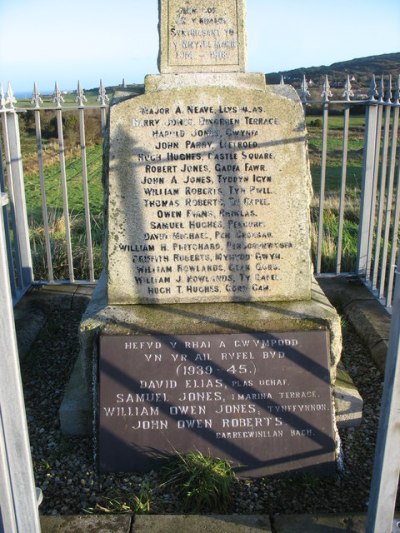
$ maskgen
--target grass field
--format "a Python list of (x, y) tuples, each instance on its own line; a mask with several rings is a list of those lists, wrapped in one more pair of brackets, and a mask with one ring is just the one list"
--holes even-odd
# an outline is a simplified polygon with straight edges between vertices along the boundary
[[(336, 251), (338, 228), (339, 195), (342, 171), (343, 116), (331, 116), (329, 120), (329, 128), (327, 152), (326, 191), (322, 271), (334, 272), (336, 265)], [(342, 271), (352, 271), (354, 267), (358, 229), (360, 191), (363, 151), (364, 116), (353, 116), (350, 122), (345, 220), (342, 265)], [(27, 204), (33, 254), (35, 279), (47, 279), (40, 183), (36, 151), (36, 141), (34, 129), (31, 123), (30, 127), (22, 128), (21, 136)], [(55, 138), (44, 138), (45, 187), (51, 236), (54, 274), (56, 279), (68, 279), (68, 271), (65, 246), (65, 223), (63, 215), (63, 203), (60, 167), (58, 156), (58, 145)], [(66, 169), (74, 261), (74, 270), (76, 279), (89, 279), (87, 258), (82, 178), (82, 166), (79, 146), (73, 136), (66, 140)], [(97, 138), (97, 143), (90, 143), (87, 149), (88, 176), (92, 231), (95, 261), (95, 276), (98, 277), (102, 269), (101, 248), (103, 233), (103, 191), (101, 179), (102, 161), (102, 146)], [(312, 235), (315, 249), (318, 218), (318, 196), (320, 188), (322, 119), (311, 115), (307, 120), (310, 164), (315, 195), (312, 203), (311, 216), (313, 224)]]
[[(339, 218), (339, 201), (342, 179), (343, 139), (344, 117), (335, 115), (329, 117), (328, 126), (327, 159), (325, 178), (325, 192), (321, 271), (332, 273), (336, 271)], [(359, 223), (361, 179), (362, 174), (365, 116), (356, 115), (351, 117), (349, 127), (346, 177), (346, 189), (341, 266), (341, 272), (354, 272), (357, 251), (358, 229)], [(322, 123), (320, 118), (318, 127), (314, 125), (317, 119), (311, 116), (307, 118), (307, 127), (309, 135), (309, 152), (314, 194), (311, 210), (313, 250), (314, 256), (317, 243), (317, 229), (319, 220), (319, 196), (321, 181)]]

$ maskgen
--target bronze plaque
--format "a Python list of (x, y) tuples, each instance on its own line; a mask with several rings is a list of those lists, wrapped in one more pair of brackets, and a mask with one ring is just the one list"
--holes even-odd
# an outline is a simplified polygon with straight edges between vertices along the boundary
[(157, 457), (194, 450), (231, 461), (241, 477), (256, 477), (279, 473), (306, 470), (329, 472), (335, 469), (335, 449), (328, 355), (329, 350), (328, 333), (324, 331), (296, 331), (281, 333), (254, 333), (190, 335), (101, 336), (100, 341), (99, 449), (99, 467), (101, 471), (142, 471), (153, 467)]

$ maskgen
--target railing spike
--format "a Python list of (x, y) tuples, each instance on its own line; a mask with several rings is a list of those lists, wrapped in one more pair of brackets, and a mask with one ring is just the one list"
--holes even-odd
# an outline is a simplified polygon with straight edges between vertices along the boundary
[(343, 96), (347, 101), (350, 101), (350, 98), (354, 96), (354, 92), (353, 94), (350, 78), (350, 77), (351, 76), (347, 75), (347, 79), (345, 84)]
[(377, 96), (378, 96), (376, 81), (375, 74), (374, 74), (371, 81), (368, 92), (368, 96), (370, 101), (375, 101)]
[(34, 87), (32, 96), (31, 100), (31, 104), (35, 106), (34, 107), (38, 109), (43, 102), (43, 101), (40, 96), (40, 93), (37, 86), (36, 82), (34, 82)]
[(392, 76), (390, 73), (389, 75), (387, 88), (386, 95), (386, 101), (387, 103), (391, 103), (393, 95), (392, 86)]
[(301, 85), (300, 98), (303, 104), (306, 104), (307, 102), (307, 97), (311, 96), (310, 95), (310, 93), (308, 90), (308, 84), (306, 79), (306, 75), (304, 73), (302, 83)]
[(332, 93), (330, 90), (330, 86), (328, 76), (327, 74), (325, 77), (325, 80), (323, 86), (323, 90), (321, 94), (324, 103), (325, 103), (329, 102), (329, 98), (332, 97)]
[(59, 89), (57, 81), (56, 80), (55, 85), (54, 92), (52, 96), (52, 99), (54, 103), (55, 103), (57, 108), (61, 108), (61, 105), (64, 101), (64, 99)]
[(6, 104), (8, 104), (11, 109), (14, 109), (14, 104), (17, 103), (17, 100), (14, 95), (12, 87), (10, 82), (8, 82), (8, 87), (7, 91)]
[(98, 101), (101, 107), (105, 107), (107, 102), (109, 101), (109, 98), (106, 93), (102, 80), (100, 80), (99, 92), (99, 96), (97, 97), (97, 101)]
[(378, 94), (378, 99), (381, 104), (384, 100), (384, 92), (385, 94), (384, 85), (384, 79), (383, 75), (382, 75), (380, 80)]
[(398, 105), (400, 104), (400, 73), (397, 79), (396, 88), (394, 98), (394, 103)]
[(87, 102), (87, 99), (84, 94), (84, 90), (82, 89), (80, 85), (80, 81), (78, 79), (77, 90), (77, 96), (75, 100), (76, 104), (77, 102), (80, 108), (84, 107), (84, 103)]

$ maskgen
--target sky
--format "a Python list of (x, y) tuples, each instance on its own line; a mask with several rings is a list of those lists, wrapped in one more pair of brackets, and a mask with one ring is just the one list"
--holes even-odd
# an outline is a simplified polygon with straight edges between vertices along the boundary
[[(5, 87), (10, 80), (14, 91), (31, 91), (35, 80), (42, 93), (53, 89), (56, 79), (61, 90), (75, 89), (78, 78), (84, 89), (98, 86), (101, 78), (105, 85), (119, 84), (124, 79), (126, 83), (142, 83), (145, 75), (157, 73), (158, 37), (158, 0), (119, 0), (115, 2), (105, 2), (99, 0), (0, 0), (0, 82)], [(247, 0), (248, 72), (268, 72), (323, 65), (360, 57), (400, 51), (400, 0)]]

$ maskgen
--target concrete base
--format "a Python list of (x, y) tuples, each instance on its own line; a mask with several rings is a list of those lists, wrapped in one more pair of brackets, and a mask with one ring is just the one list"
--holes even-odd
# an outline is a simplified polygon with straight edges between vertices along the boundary
[(362, 418), (363, 401), (358, 391), (351, 378), (341, 363), (339, 363), (337, 370), (337, 375), (334, 390), (334, 394), (336, 418), (336, 423), (338, 428), (354, 427), (360, 425)]
[[(289, 515), (284, 514), (272, 516), (264, 515), (152, 515), (105, 515), (77, 516), (41, 516), (41, 523), (42, 533), (75, 533), (79, 531), (90, 531), (94, 533), (108, 533), (112, 532), (125, 533), (174, 533), (179, 530), (188, 533), (211, 532), (224, 533), (254, 533), (262, 531), (280, 533), (329, 533), (365, 533), (367, 518), (366, 513), (341, 513), (339, 514), (311, 514)], [(393, 532), (397, 531), (396, 526), (400, 518), (398, 518), (394, 520)]]
[(350, 276), (336, 276), (338, 277), (321, 278), (319, 281), (323, 289), (333, 304), (341, 309), (367, 347), (376, 366), (384, 373), (388, 348), (391, 317), (380, 303), (373, 295), (357, 278)]
[[(60, 409), (60, 421), (63, 432), (70, 435), (91, 434), (93, 430), (93, 406), (92, 402), (93, 378), (97, 364), (97, 341), (100, 334), (117, 335), (170, 334), (168, 335), (236, 333), (267, 331), (328, 330), (330, 335), (331, 383), (335, 383), (337, 366), (340, 360), (342, 345), (340, 318), (317, 283), (313, 282), (312, 299), (307, 301), (281, 302), (151, 305), (139, 305), (111, 306), (107, 305), (106, 278), (103, 272), (80, 326), (80, 353)], [(348, 403), (344, 408), (348, 410)]]

